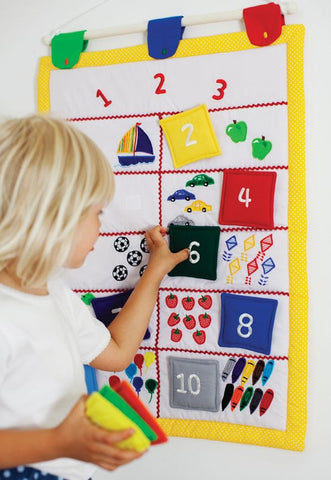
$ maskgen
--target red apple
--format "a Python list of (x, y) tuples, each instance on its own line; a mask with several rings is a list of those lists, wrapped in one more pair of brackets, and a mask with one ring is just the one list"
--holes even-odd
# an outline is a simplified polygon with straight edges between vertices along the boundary
[(171, 293), (166, 297), (165, 302), (166, 300), (166, 305), (170, 308), (174, 308), (176, 307), (178, 303), (178, 299), (177, 296)]
[(195, 301), (193, 297), (188, 296), (182, 299), (182, 304), (185, 310), (192, 310), (195, 304)]
[(210, 295), (202, 295), (201, 298), (199, 298), (198, 302), (200, 306), (204, 309), (208, 309), (211, 308), (212, 304), (212, 299)]
[(191, 330), (191, 329), (195, 328), (196, 324), (196, 322), (195, 318), (191, 315), (186, 315), (183, 320), (184, 324), (185, 325), (187, 329)]
[(211, 316), (209, 314), (205, 313), (204, 314), (200, 314), (198, 318), (200, 326), (203, 328), (208, 328), (211, 322)]
[(177, 328), (173, 328), (171, 331), (171, 340), (174, 342), (179, 342), (181, 340), (182, 336), (182, 332), (181, 330)]
[(179, 315), (173, 312), (174, 313), (171, 313), (169, 317), (167, 322), (169, 326), (173, 326), (177, 325), (180, 321), (180, 319)]
[(206, 339), (206, 335), (204, 331), (202, 330), (196, 330), (193, 334), (193, 339), (194, 339), (196, 343), (200, 345), (204, 343)]

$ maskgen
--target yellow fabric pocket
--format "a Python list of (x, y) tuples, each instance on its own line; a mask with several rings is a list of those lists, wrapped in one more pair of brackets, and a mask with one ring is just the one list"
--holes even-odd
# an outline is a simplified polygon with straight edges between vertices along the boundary
[(193, 162), (211, 157), (221, 154), (221, 150), (211, 121), (209, 113), (205, 104), (202, 105), (172, 116), (160, 120), (160, 124), (165, 134), (172, 156), (174, 167), (179, 168)]

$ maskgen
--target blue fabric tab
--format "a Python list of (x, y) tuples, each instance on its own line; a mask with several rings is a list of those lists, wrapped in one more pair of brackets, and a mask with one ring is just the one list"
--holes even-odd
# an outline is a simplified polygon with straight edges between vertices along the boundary
[(148, 34), (147, 38), (149, 55), (153, 58), (158, 59), (164, 59), (172, 56), (176, 53), (179, 43), (182, 38), (185, 27), (180, 26), (183, 16), (177, 16), (175, 17), (171, 17), (159, 19), (151, 20), (148, 23)]
[(87, 387), (88, 394), (90, 394), (94, 392), (99, 390), (97, 381), (96, 372), (94, 368), (88, 365), (84, 365), (85, 378), (85, 382)]

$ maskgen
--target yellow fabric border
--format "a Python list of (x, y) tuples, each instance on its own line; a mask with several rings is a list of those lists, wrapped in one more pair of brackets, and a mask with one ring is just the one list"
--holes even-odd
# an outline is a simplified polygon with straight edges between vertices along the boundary
[[(307, 377), (308, 305), (308, 289), (306, 259), (306, 227), (305, 154), (305, 113), (304, 90), (304, 25), (290, 25), (283, 27), (281, 36), (273, 45), (287, 43), (288, 112), (289, 171), (289, 237), (290, 317), (289, 368), (287, 422), (286, 431), (282, 431), (211, 421), (198, 421), (178, 419), (159, 419), (160, 426), (171, 436), (181, 436), (259, 445), (300, 451), (304, 449), (307, 411), (306, 403)], [(182, 40), (174, 57), (184, 57), (257, 48), (251, 45), (245, 32), (233, 33)], [(80, 60), (74, 68), (80, 68), (132, 62), (153, 61), (149, 56), (146, 44), (133, 47), (105, 51), (82, 53)], [(57, 69), (52, 65), (50, 57), (43, 57), (40, 61), (38, 77), (38, 107), (40, 114), (50, 111), (49, 84), (51, 71)]]

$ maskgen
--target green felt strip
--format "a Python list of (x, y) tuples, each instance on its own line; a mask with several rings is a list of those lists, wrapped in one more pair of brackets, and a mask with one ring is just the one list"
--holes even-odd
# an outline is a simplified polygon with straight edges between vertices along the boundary
[(154, 441), (158, 438), (156, 434), (150, 427), (127, 402), (109, 386), (106, 385), (100, 389), (99, 393), (107, 400), (120, 410), (141, 429), (146, 436), (150, 441)]

